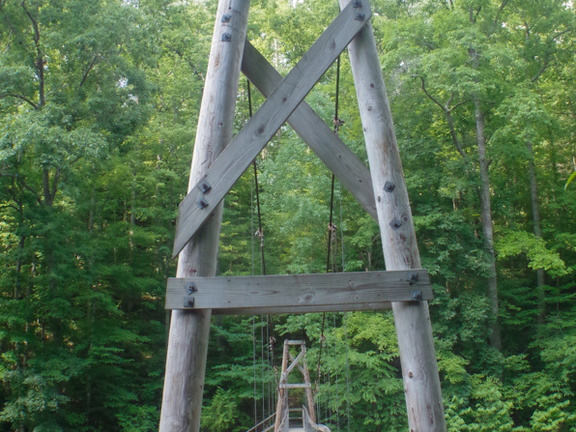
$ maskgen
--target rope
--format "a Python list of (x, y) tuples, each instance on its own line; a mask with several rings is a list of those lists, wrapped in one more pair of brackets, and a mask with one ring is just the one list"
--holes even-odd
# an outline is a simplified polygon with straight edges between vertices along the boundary
[(329, 273), (331, 270), (334, 271), (334, 269), (331, 269), (331, 263), (332, 245), (333, 241), (335, 240), (334, 235), (336, 231), (336, 227), (333, 222), (334, 195), (335, 185), (335, 176), (336, 175), (332, 174), (331, 183), (331, 190), (329, 220), (328, 226), (327, 241), (327, 252), (326, 269), (326, 273)]
[[(264, 234), (263, 230), (261, 209), (259, 189), (257, 160), (255, 158), (252, 164), (253, 168), (255, 187), (256, 202), (257, 212), (258, 226), (258, 230), (253, 234), (260, 238), (260, 249), (261, 271), (261, 275), (266, 275), (266, 267), (264, 247)], [(252, 104), (251, 89), (250, 81), (247, 80), (248, 105), (249, 111), (249, 117), (251, 118), (253, 114)]]
[[(332, 256), (333, 252), (332, 244), (336, 242), (336, 238), (337, 226), (333, 223), (334, 211), (335, 179), (335, 175), (332, 173), (331, 180), (329, 215), (329, 219), (327, 237), (327, 246), (326, 273), (336, 272), (336, 265)], [(344, 123), (339, 117), (339, 103), (340, 81), (340, 57), (338, 55), (336, 69), (336, 80), (335, 103), (333, 122), (335, 136), (339, 134), (339, 129)], [(325, 339), (324, 330), (325, 332), (326, 313), (323, 313), (321, 326), (320, 345), (317, 364), (315, 387), (318, 392), (320, 380), (322, 356)], [(340, 224), (342, 224), (342, 218), (341, 193), (340, 196)], [(325, 415), (329, 415), (328, 408)]]
[(256, 424), (258, 420), (257, 411), (257, 378), (256, 355), (256, 338), (255, 321), (255, 317), (253, 314), (252, 319), (252, 328), (253, 350), (253, 393), (254, 411), (253, 415), (254, 419), (254, 424)]
[[(335, 175), (332, 173), (331, 180), (330, 210), (329, 222), (328, 227), (326, 271), (327, 273), (336, 271), (336, 267), (333, 258), (331, 261), (332, 245), (336, 239), (336, 227), (333, 222), (334, 203), (335, 181)], [(335, 108), (333, 122), (335, 136), (339, 134), (339, 129), (344, 123), (339, 117), (339, 103), (340, 81), (340, 55), (337, 59), (336, 76), (335, 104)], [(331, 262), (332, 261), (332, 269), (331, 266)]]

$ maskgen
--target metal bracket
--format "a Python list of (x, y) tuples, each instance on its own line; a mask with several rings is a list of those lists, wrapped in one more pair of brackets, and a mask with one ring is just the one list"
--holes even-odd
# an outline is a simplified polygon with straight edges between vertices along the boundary
[(198, 184), (198, 188), (205, 194), (209, 192), (212, 188), (212, 187), (208, 182), (207, 180), (203, 180)]
[(199, 208), (202, 209), (203, 209), (209, 206), (209, 204), (207, 200), (203, 197), (196, 202)]
[(185, 285), (185, 289), (188, 295), (192, 294), (198, 291), (198, 289), (195, 283), (193, 282), (189, 282)]
[(394, 218), (389, 224), (393, 230), (398, 230), (402, 225), (401, 221), (394, 217)]
[(423, 298), (423, 294), (421, 290), (415, 290), (413, 291), (412, 292), (412, 296), (413, 300), (417, 301), (421, 301)]
[(184, 297), (183, 304), (184, 307), (187, 308), (194, 308), (195, 304), (195, 299), (192, 297)]
[(408, 281), (410, 285), (412, 285), (418, 281), (418, 273), (413, 272), (409, 272), (407, 276), (407, 281)]

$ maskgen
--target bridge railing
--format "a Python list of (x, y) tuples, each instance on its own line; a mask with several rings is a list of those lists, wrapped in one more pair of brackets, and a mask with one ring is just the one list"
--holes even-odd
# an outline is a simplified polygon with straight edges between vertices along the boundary
[(277, 413), (274, 413), (250, 429), (245, 432), (266, 432), (270, 431), (274, 429), (274, 425), (276, 414)]
[(314, 423), (311, 419), (307, 408), (303, 405), (302, 409), (303, 427), (305, 432), (331, 432), (329, 428), (325, 425), (319, 424)]

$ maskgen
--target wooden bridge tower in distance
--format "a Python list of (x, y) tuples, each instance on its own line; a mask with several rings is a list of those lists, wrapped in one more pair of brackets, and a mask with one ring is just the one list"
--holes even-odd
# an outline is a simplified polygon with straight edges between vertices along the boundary
[[(246, 39), (250, 0), (219, 0), (209, 62), (194, 149), (187, 197), (180, 204), (174, 251), (178, 258), (177, 276), (168, 280), (166, 307), (172, 310), (160, 426), (160, 432), (199, 432), (211, 313), (257, 314), (319, 312), (392, 308), (397, 331), (410, 432), (446, 432), (446, 427), (428, 305), (432, 295), (427, 272), (422, 269), (402, 167), (370, 19), (371, 11), (369, 0), (339, 0), (342, 11), (284, 79)], [(387, 271), (358, 273), (243, 277), (215, 277), (223, 197), (285, 121), (289, 123), (368, 212), (379, 222)], [(365, 167), (303, 100), (315, 84), (346, 47), (349, 53), (363, 128), (370, 169)], [(237, 89), (241, 70), (268, 99), (237, 135), (232, 137)]]

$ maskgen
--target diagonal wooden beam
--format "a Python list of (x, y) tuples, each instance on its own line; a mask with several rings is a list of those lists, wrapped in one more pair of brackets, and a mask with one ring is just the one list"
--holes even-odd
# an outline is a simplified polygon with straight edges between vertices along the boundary
[[(210, 215), (212, 211), (234, 184), (253, 160), (301, 102), (320, 78), (354, 37), (367, 23), (372, 13), (368, 0), (362, 0), (358, 2), (352, 2), (344, 9), (290, 72), (240, 132), (230, 143), (206, 172), (206, 176), (188, 194), (180, 205), (173, 253), (174, 257), (180, 252)], [(215, 129), (222, 125), (212, 125)]]
[[(302, 102), (288, 119), (288, 122), (296, 132), (335, 175), (340, 181), (353, 195), (366, 211), (377, 221), (377, 214), (370, 172), (368, 169), (306, 102)], [(242, 71), (266, 98), (270, 95), (281, 81), (282, 77), (257, 49), (247, 41), (245, 46), (242, 65)]]
[(280, 379), (280, 383), (285, 382), (288, 376), (294, 368), (298, 365), (299, 365), (299, 361), (301, 360), (304, 355), (305, 351), (301, 351), (295, 359), (291, 354), (290, 357), (291, 363), (286, 370), (282, 374)]

